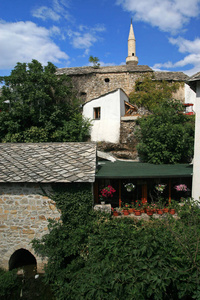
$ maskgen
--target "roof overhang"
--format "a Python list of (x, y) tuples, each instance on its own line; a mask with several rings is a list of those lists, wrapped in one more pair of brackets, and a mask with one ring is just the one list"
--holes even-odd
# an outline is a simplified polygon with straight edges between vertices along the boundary
[(165, 164), (159, 165), (129, 161), (121, 161), (117, 160), (119, 161), (111, 162), (105, 161), (99, 162), (96, 175), (96, 179), (107, 178), (162, 178), (185, 177), (192, 177), (193, 167), (191, 164), (177, 164), (173, 165)]

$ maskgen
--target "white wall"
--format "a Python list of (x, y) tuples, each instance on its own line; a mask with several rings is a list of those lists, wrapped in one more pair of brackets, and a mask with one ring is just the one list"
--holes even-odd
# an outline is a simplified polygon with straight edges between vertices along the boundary
[(189, 111), (188, 109), (188, 113), (190, 111), (195, 111), (195, 107), (196, 93), (191, 89), (189, 85), (185, 83), (185, 103), (190, 103), (194, 104), (192, 108), (191, 106)]
[[(109, 93), (96, 99), (94, 99), (84, 104), (83, 109), (83, 116), (92, 120), (91, 139), (93, 141), (102, 141), (114, 143), (118, 143), (120, 136), (120, 119), (125, 113), (125, 108), (124, 101), (129, 102), (127, 95), (120, 89)], [(94, 107), (101, 107), (101, 116), (99, 120), (94, 120)]]
[(197, 84), (196, 94), (195, 107), (195, 137), (194, 150), (193, 169), (193, 175), (192, 192), (192, 196), (195, 200), (199, 200), (200, 202), (200, 81), (198, 81)]

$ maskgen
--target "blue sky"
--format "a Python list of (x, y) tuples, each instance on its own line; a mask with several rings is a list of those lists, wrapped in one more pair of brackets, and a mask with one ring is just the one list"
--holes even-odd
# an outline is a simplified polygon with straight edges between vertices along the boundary
[(148, 65), (155, 70), (176, 71), (182, 71), (189, 75), (200, 71), (200, 0), (98, 0), (14, 0), (0, 0), (0, 76), (9, 75), (17, 62), (29, 62), (33, 59), (36, 59), (45, 65), (49, 61), (53, 63), (59, 68), (68, 67), (77, 67), (90, 65), (88, 60), (90, 55), (97, 56), (100, 60), (101, 66), (125, 64), (127, 53), (127, 41), (132, 17), (136, 41), (136, 52), (140, 65)]

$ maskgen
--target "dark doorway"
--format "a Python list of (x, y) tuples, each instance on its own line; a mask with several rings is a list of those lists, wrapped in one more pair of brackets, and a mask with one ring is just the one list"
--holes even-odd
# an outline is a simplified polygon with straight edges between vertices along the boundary
[(17, 268), (24, 267), (22, 266), (32, 265), (36, 267), (37, 266), (37, 262), (35, 258), (28, 250), (22, 248), (20, 249), (15, 251), (11, 256), (9, 262), (9, 270), (11, 270)]

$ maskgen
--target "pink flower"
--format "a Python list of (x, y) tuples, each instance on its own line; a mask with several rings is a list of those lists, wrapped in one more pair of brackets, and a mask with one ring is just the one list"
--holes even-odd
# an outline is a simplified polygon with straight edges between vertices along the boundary
[(188, 191), (188, 189), (186, 185), (184, 184), (179, 184), (181, 185), (176, 185), (174, 188), (178, 191), (184, 191), (184, 192)]

